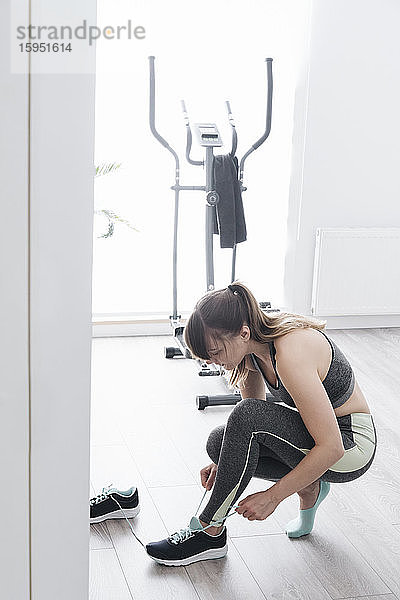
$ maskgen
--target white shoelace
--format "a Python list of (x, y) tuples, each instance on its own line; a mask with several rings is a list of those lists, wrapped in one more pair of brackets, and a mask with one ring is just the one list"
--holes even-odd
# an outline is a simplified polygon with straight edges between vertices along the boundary
[(99, 503), (104, 500), (111, 495), (112, 491), (111, 492), (112, 484), (107, 485), (109, 486), (103, 488), (101, 493), (100, 493), (96, 496), (90, 499), (90, 506), (93, 506)]
[(189, 527), (182, 529), (170, 535), (168, 538), (172, 543), (177, 544), (182, 542), (188, 539), (194, 534), (194, 531), (200, 531), (198, 530), (193, 530)]
[[(193, 529), (189, 526), (178, 531), (167, 537), (172, 543), (177, 544), (185, 541), (197, 532), (204, 531), (210, 527), (214, 527), (216, 526), (223, 525), (225, 521), (228, 517), (233, 516), (237, 512), (232, 512), (231, 514), (227, 514), (224, 518), (219, 521), (215, 521), (207, 526), (200, 529)], [(201, 506), (206, 494), (208, 490), (207, 489), (204, 493), (198, 508), (194, 516), (196, 516)], [(228, 510), (228, 513), (231, 508), (237, 508), (239, 505), (231, 505)]]

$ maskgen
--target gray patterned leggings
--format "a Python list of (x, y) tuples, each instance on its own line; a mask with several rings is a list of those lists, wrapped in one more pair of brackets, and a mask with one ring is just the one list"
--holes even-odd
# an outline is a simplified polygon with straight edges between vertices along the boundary
[[(219, 466), (210, 499), (200, 516), (204, 522), (209, 523), (223, 519), (244, 491), (252, 477), (274, 481), (278, 481), (292, 470), (316, 444), (308, 431), (298, 411), (284, 405), (257, 399), (243, 399), (234, 407), (225, 425), (219, 426), (212, 431), (208, 439), (206, 448), (211, 460)], [(345, 451), (345, 455), (319, 478), (325, 481), (339, 483), (351, 481), (361, 476), (372, 464), (376, 450), (376, 431), (372, 415), (364, 413), (353, 413), (337, 419)]]

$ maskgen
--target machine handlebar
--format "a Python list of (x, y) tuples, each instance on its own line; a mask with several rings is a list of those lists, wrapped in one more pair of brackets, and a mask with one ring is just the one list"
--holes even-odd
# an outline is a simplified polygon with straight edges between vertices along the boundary
[(243, 177), (244, 163), (246, 159), (251, 153), (262, 145), (268, 137), (271, 129), (272, 109), (273, 82), (272, 67), (272, 58), (266, 58), (265, 61), (267, 64), (267, 88), (268, 86), (267, 96), (266, 126), (264, 134), (257, 140), (245, 154), (240, 161), (239, 176), (240, 181), (243, 182)]
[[(272, 58), (266, 58), (265, 61), (267, 65), (267, 96), (266, 125), (264, 133), (250, 148), (241, 159), (239, 169), (239, 179), (242, 184), (243, 180), (244, 163), (248, 156), (262, 145), (268, 137), (271, 129), (272, 111), (273, 82), (272, 67)], [(172, 153), (175, 159), (177, 174), (179, 177), (179, 159), (177, 153), (159, 133), (156, 128), (155, 121), (155, 56), (149, 56), (150, 80), (150, 100), (149, 117), (150, 129), (154, 136), (168, 151)], [(185, 123), (187, 130), (187, 134), (186, 157), (189, 163), (195, 165), (203, 165), (203, 161), (196, 161), (190, 158), (190, 154), (192, 142), (192, 137), (190, 125), (184, 101), (182, 100), (182, 108), (184, 115)], [(229, 101), (226, 102), (228, 117), (232, 130), (232, 143), (231, 156), (234, 156), (237, 148), (237, 133)]]
[(226, 106), (228, 114), (228, 119), (231, 126), (232, 132), (232, 146), (230, 154), (233, 158), (234, 157), (237, 149), (237, 134), (234, 119), (231, 110), (230, 102), (226, 99)]
[(186, 154), (186, 158), (189, 163), (196, 166), (203, 166), (204, 162), (202, 161), (193, 160), (190, 156), (191, 149), (192, 145), (192, 135), (191, 131), (190, 124), (186, 108), (185, 101), (181, 99), (181, 105), (182, 109), (187, 133)]
[(179, 172), (179, 157), (175, 151), (168, 143), (158, 132), (156, 128), (155, 121), (155, 65), (154, 67), (155, 57), (153, 56), (149, 56), (150, 80), (150, 95), (149, 118), (149, 122), (151, 131), (156, 139), (168, 150), (172, 153), (175, 159), (176, 167), (177, 172)]

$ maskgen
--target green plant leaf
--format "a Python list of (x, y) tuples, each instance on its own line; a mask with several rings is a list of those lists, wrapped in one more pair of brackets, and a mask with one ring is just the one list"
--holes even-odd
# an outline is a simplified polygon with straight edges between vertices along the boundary
[(102, 176), (112, 173), (119, 169), (122, 165), (122, 163), (118, 163), (114, 162), (112, 163), (104, 163), (95, 166), (95, 177), (99, 177)]
[(128, 220), (124, 219), (118, 215), (113, 211), (106, 209), (102, 209), (100, 210), (95, 210), (93, 214), (103, 215), (108, 218), (108, 232), (96, 237), (101, 238), (108, 238), (112, 236), (114, 232), (115, 224), (117, 222), (125, 225), (129, 228), (139, 233), (139, 230), (132, 225)]

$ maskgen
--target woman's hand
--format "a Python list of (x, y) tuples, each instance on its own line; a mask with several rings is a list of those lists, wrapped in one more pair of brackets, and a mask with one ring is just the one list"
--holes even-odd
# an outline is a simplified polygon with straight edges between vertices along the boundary
[(277, 499), (269, 489), (268, 490), (252, 494), (239, 502), (236, 512), (240, 514), (251, 521), (256, 520), (263, 520), (272, 514), (281, 501)]
[(218, 467), (215, 463), (211, 463), (211, 464), (201, 469), (200, 473), (202, 486), (209, 490), (211, 489), (214, 483)]

